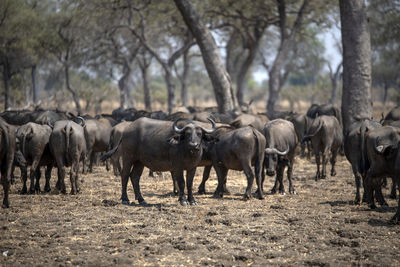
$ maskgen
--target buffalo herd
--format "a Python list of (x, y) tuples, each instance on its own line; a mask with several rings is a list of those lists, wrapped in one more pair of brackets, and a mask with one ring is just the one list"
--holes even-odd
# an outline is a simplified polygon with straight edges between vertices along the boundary
[[(340, 109), (328, 104), (319, 105), (313, 104), (304, 115), (291, 112), (277, 112), (274, 116), (262, 114), (252, 114), (250, 109), (220, 113), (214, 108), (203, 108), (189, 107), (186, 111), (167, 114), (161, 111), (151, 112), (133, 109), (115, 109), (112, 114), (80, 115), (58, 110), (29, 110), (7, 111), (0, 113), (0, 156), (1, 178), (4, 192), (3, 207), (9, 208), (9, 189), (14, 180), (13, 172), (16, 167), (20, 168), (23, 185), (20, 194), (43, 192), (40, 187), (41, 167), (46, 167), (44, 192), (49, 192), (52, 167), (57, 167), (58, 173), (56, 189), (66, 194), (65, 177), (65, 167), (70, 167), (70, 194), (76, 194), (81, 190), (79, 176), (81, 164), (83, 173), (91, 172), (98, 153), (102, 154), (101, 158), (109, 169), (108, 160), (112, 163), (115, 176), (120, 175), (122, 186), (121, 201), (125, 204), (130, 204), (127, 192), (129, 178), (133, 187), (136, 201), (142, 205), (146, 204), (140, 189), (140, 178), (145, 166), (152, 171), (171, 172), (174, 192), (182, 206), (197, 204), (193, 194), (193, 180), (197, 167), (204, 167), (202, 181), (198, 189), (199, 195), (206, 192), (205, 184), (213, 167), (218, 177), (218, 183), (214, 196), (220, 198), (228, 192), (227, 179), (229, 170), (243, 171), (248, 182), (244, 195), (245, 200), (251, 198), (254, 179), (257, 186), (256, 196), (261, 200), (264, 196), (263, 183), (266, 175), (275, 177), (275, 184), (269, 192), (285, 194), (283, 178), (286, 167), (290, 194), (296, 194), (292, 179), (294, 160), (299, 144), (301, 157), (315, 155), (316, 169), (315, 180), (327, 178), (327, 162), (331, 163), (330, 176), (336, 176), (335, 166), (337, 154), (343, 153), (351, 164), (356, 186), (355, 205), (365, 201), (371, 208), (375, 208), (375, 200), (382, 206), (387, 206), (382, 193), (382, 186), (388, 178), (392, 178), (391, 198), (396, 198), (397, 186), (400, 180), (400, 106), (394, 108), (379, 121), (368, 119), (356, 121), (344, 131)], [(397, 211), (391, 221), (397, 224), (400, 220), (400, 202)], [(27, 188), (28, 169), (30, 184)], [(362, 184), (364, 189), (362, 197), (360, 191)]]

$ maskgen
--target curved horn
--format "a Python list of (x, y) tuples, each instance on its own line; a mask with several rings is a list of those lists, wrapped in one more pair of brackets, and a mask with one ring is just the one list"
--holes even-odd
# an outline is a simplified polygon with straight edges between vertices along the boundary
[[(185, 118), (180, 118), (176, 120), (175, 120), (173, 124), (173, 129), (177, 134), (178, 132), (178, 134), (183, 132), (187, 127), (189, 125), (186, 125), (182, 128), (178, 128), (177, 123), (182, 120), (188, 120)], [(189, 122), (193, 123), (192, 121)]]
[(201, 128), (204, 132), (209, 134), (213, 133), (216, 129), (216, 125), (214, 121), (215, 120), (210, 119), (212, 118), (207, 118), (211, 123), (212, 124), (212, 128), (210, 129), (205, 129), (205, 128), (201, 126), (196, 124), (199, 128)]
[(287, 155), (290, 149), (289, 145), (288, 148), (287, 147), (286, 151), (282, 152), (275, 148), (266, 148), (265, 151), (267, 154), (275, 154), (275, 153), (281, 156), (283, 156)]
[(84, 127), (86, 123), (84, 118), (80, 116), (76, 117), (81, 120), (80, 126), (81, 125), (83, 127)]
[(52, 121), (48, 121), (47, 124), (52, 130), (54, 127), (54, 125), (50, 122)]

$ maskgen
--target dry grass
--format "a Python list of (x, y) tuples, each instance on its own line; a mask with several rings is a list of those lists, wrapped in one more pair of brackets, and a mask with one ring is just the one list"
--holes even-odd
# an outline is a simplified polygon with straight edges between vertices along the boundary
[[(113, 264), (146, 266), (199, 265), (243, 266), (248, 265), (385, 265), (399, 266), (400, 226), (393, 226), (387, 223), (393, 214), (396, 202), (387, 198), (391, 208), (389, 212), (379, 208), (375, 211), (369, 210), (366, 205), (356, 206), (351, 203), (354, 197), (354, 183), (349, 164), (341, 157), (338, 163), (338, 176), (314, 182), (315, 165), (303, 159), (296, 159), (294, 180), (298, 195), (267, 195), (264, 200), (253, 199), (249, 201), (242, 201), (246, 180), (242, 172), (229, 172), (228, 186), (232, 194), (221, 200), (212, 198), (211, 194), (195, 196), (199, 205), (194, 207), (180, 207), (176, 197), (171, 195), (172, 185), (169, 174), (151, 179), (145, 170), (141, 183), (143, 195), (150, 207), (120, 205), (120, 181), (102, 167), (93, 168), (95, 173), (83, 176), (82, 193), (75, 196), (52, 193), (37, 195), (19, 195), (20, 183), (13, 185), (10, 198), (12, 208), (0, 210), (0, 253), (8, 251), (7, 256), (0, 255), (0, 266), (33, 265), (78, 265), (109, 266)], [(216, 188), (216, 177), (213, 171), (207, 186), (208, 193)], [(195, 189), (201, 181), (201, 168), (195, 178)], [(265, 182), (265, 192), (273, 186), (273, 178)], [(132, 202), (134, 195), (130, 185), (128, 194)], [(53, 172), (52, 185), (54, 189), (56, 172)]]

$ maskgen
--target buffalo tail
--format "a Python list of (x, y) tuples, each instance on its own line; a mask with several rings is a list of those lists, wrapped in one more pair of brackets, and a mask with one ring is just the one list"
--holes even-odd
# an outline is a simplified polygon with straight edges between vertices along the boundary
[(122, 141), (122, 135), (117, 145), (109, 151), (102, 155), (100, 159), (103, 162), (111, 157), (117, 150)]

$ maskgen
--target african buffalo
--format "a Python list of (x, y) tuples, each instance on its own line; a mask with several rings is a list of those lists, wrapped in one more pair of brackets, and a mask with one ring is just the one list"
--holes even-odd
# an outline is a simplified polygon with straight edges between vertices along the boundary
[(264, 127), (269, 121), (268, 117), (264, 115), (243, 114), (241, 114), (233, 120), (233, 121), (229, 124), (235, 128), (239, 128), (251, 125), (253, 127), (259, 131), (262, 132), (264, 129)]
[[(264, 158), (265, 138), (261, 133), (251, 126), (247, 126), (242, 128), (232, 130), (220, 135), (218, 139), (214, 142), (210, 142), (207, 149), (213, 165), (218, 177), (218, 186), (215, 193), (216, 197), (223, 197), (227, 174), (229, 169), (236, 170), (244, 170), (247, 180), (247, 187), (244, 196), (245, 200), (251, 198), (251, 191), (255, 176), (258, 189), (258, 198), (263, 199), (263, 192), (261, 186), (261, 171)], [(255, 169), (253, 173), (251, 166), (254, 166)]]
[[(117, 145), (122, 136), (122, 135), (125, 130), (132, 122), (133, 121), (126, 121), (119, 123), (113, 127), (111, 131), (110, 136), (108, 147), (108, 150), (110, 150)], [(120, 159), (121, 155), (120, 151), (116, 151), (110, 158), (113, 166), (114, 175), (117, 176), (121, 174), (122, 168), (121, 169)]]
[[(348, 132), (344, 138), (344, 149), (345, 155), (352, 167), (352, 170), (355, 178), (356, 190), (355, 204), (361, 204), (360, 191), (361, 181), (365, 182), (364, 181), (365, 174), (367, 170), (367, 153), (365, 147), (365, 135), (370, 131), (377, 128), (381, 127), (381, 124), (379, 122), (371, 120), (364, 120), (360, 121), (357, 121), (350, 125)], [(366, 200), (365, 190), (363, 199)]]
[(400, 106), (396, 106), (383, 118), (382, 123), (384, 125), (389, 125), (391, 122), (396, 121), (400, 121)]
[(71, 167), (70, 174), (71, 190), (71, 194), (75, 194), (80, 191), (78, 178), (79, 166), (79, 162), (85, 160), (86, 152), (86, 144), (83, 127), (75, 122), (66, 120), (64, 120), (55, 122), (53, 130), (50, 136), (50, 149), (56, 161), (58, 170), (58, 178), (57, 187), (62, 193), (66, 193), (66, 189), (64, 180), (65, 176), (65, 171), (64, 166)]
[[(309, 126), (311, 123), (311, 118), (303, 114), (297, 114), (292, 116), (288, 119), (288, 120), (293, 123), (293, 124), (298, 140), (301, 141), (308, 131)], [(301, 152), (300, 156), (303, 157), (305, 156), (305, 149), (307, 145), (308, 151), (307, 156), (308, 160), (311, 156), (311, 146), (309, 142), (301, 142)]]
[[(331, 156), (330, 160), (332, 168), (331, 169), (331, 176), (336, 176), (335, 166), (337, 154), (343, 143), (343, 138), (342, 129), (340, 125), (338, 120), (333, 116), (329, 116), (323, 115), (315, 118), (312, 122), (309, 128), (307, 135), (303, 137), (302, 142), (306, 141), (311, 140), (312, 145), (314, 154), (316, 159), (317, 169), (315, 180), (322, 179), (326, 178), (326, 166), (329, 154), (331, 151)], [(322, 156), (322, 174), (320, 171), (320, 156)]]
[(319, 105), (317, 104), (313, 104), (307, 111), (306, 115), (309, 117), (314, 119), (315, 118), (319, 116), (325, 115), (330, 116), (335, 116), (338, 121), (341, 127), (343, 127), (341, 114), (340, 110), (331, 104), (323, 104)]
[[(47, 166), (46, 175), (45, 191), (50, 192), (50, 182), (51, 172), (54, 162), (53, 156), (50, 151), (49, 140), (52, 130), (50, 126), (46, 125), (42, 125), (31, 122), (19, 127), (16, 134), (17, 138), (19, 139), (20, 149), (28, 165), (31, 165), (30, 172), (30, 193), (40, 192), (40, 166)], [(22, 195), (27, 192), (26, 181), (26, 175), (23, 179), (23, 187), (21, 191)], [(36, 176), (36, 183), (34, 186), (34, 179)]]
[[(382, 178), (387, 177), (392, 177), (398, 185), (400, 181), (400, 129), (390, 126), (384, 126), (370, 131), (366, 135), (366, 148), (369, 164), (365, 179), (365, 188), (371, 209), (375, 207), (374, 200), (372, 192), (374, 188), (381, 186)], [(400, 198), (399, 201), (397, 211), (391, 221), (395, 223), (398, 223), (400, 219)]]
[[(121, 199), (124, 204), (129, 204), (129, 200), (127, 194), (127, 188), (128, 178), (131, 177), (136, 199), (141, 204), (146, 204), (141, 194), (139, 182), (142, 173), (145, 166), (154, 171), (171, 171), (172, 175), (176, 178), (179, 188), (179, 201), (181, 205), (195, 205), (196, 203), (192, 193), (192, 186), (196, 168), (202, 157), (203, 151), (202, 145), (204, 133), (212, 133), (215, 129), (215, 123), (210, 119), (213, 127), (209, 130), (190, 120), (184, 127), (178, 128), (177, 121), (173, 122), (157, 120), (146, 118), (140, 118), (128, 126), (123, 133), (119, 143), (111, 150), (102, 156), (102, 160), (109, 158), (115, 153), (121, 153), (123, 164), (121, 175), (122, 177), (122, 192)], [(184, 169), (187, 174), (186, 181), (188, 198), (186, 199), (184, 193), (185, 180), (183, 174)]]
[[(87, 156), (89, 160), (89, 172), (92, 173), (94, 160), (95, 160), (95, 153), (100, 152), (106, 152), (109, 148), (109, 144), (112, 127), (115, 126), (112, 124), (114, 120), (110, 122), (110, 120), (105, 118), (101, 118), (99, 119), (90, 119), (85, 121), (84, 133), (85, 135)], [(108, 163), (107, 166), (107, 171), (108, 169)]]
[(15, 140), (16, 142), (15, 133), (15, 129), (8, 124), (4, 120), (0, 119), (0, 163), (1, 181), (3, 186), (4, 194), (2, 206), (4, 208), (9, 208), (9, 191), (11, 179), (11, 175), (12, 167), (14, 161), (15, 147)]
[[(285, 167), (288, 166), (287, 175), (289, 182), (289, 193), (294, 194), (296, 193), (292, 181), (293, 166), (294, 162), (295, 151), (298, 141), (295, 129), (292, 123), (286, 120), (281, 119), (277, 119), (269, 122), (265, 127), (263, 133), (266, 139), (266, 144), (264, 165), (266, 168), (267, 175), (272, 176), (276, 175), (274, 187), (272, 188), (271, 193), (276, 193), (278, 189), (278, 182), (279, 184), (279, 192), (285, 195), (285, 191), (283, 183), (283, 176)], [(264, 181), (264, 173), (263, 171), (262, 185)]]

